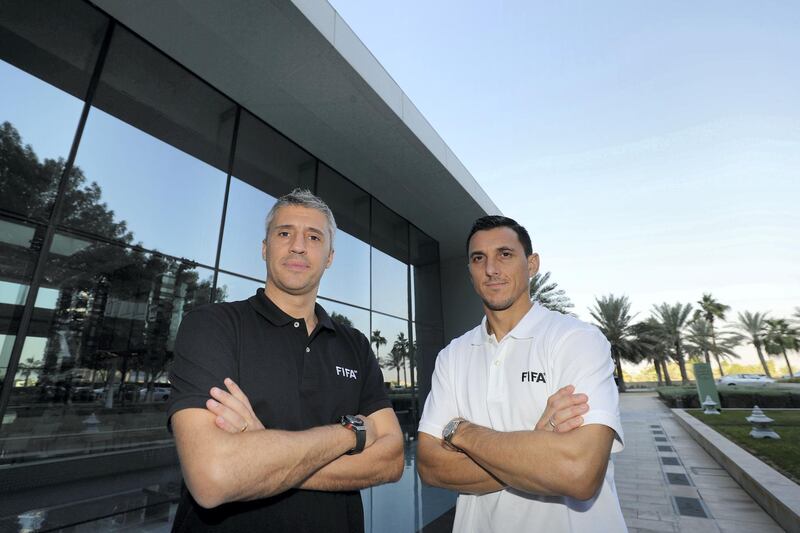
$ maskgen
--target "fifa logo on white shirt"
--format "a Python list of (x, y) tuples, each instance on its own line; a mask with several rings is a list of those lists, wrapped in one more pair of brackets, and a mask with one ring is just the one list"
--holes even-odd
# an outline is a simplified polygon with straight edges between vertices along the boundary
[(358, 371), (338, 366), (335, 366), (337, 375), (353, 379), (357, 379), (357, 372)]
[(521, 382), (542, 383), (546, 383), (545, 373), (541, 372), (529, 371), (523, 371), (521, 374)]

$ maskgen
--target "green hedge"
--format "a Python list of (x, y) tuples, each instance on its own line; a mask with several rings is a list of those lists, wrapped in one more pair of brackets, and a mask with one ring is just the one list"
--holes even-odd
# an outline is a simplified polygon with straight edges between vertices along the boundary
[[(800, 391), (796, 391), (778, 388), (752, 387), (736, 386), (738, 387), (718, 388), (722, 408), (751, 408), (756, 405), (763, 408), (800, 408)], [(695, 386), (672, 386), (668, 387), (658, 387), (656, 390), (662, 400), (670, 407), (699, 408), (700, 404)]]

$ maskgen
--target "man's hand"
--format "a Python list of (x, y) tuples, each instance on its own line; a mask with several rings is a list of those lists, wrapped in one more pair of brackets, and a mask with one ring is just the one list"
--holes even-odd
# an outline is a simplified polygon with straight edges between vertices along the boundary
[[(225, 378), (224, 383), (228, 390), (227, 392), (215, 387), (209, 391), (213, 399), (209, 399), (206, 403), (207, 409), (216, 415), (215, 420), (216, 426), (230, 433), (236, 433), (260, 430), (265, 428), (254, 412), (248, 398), (237, 384), (231, 378)], [(374, 419), (360, 415), (356, 416), (363, 421), (366, 432), (366, 438), (365, 449), (369, 447), (375, 442), (377, 435)]]
[(565, 433), (581, 426), (583, 420), (582, 415), (589, 411), (587, 394), (573, 394), (575, 389), (573, 385), (567, 385), (549, 397), (544, 412), (534, 428), (537, 431), (549, 431)]
[(228, 390), (227, 392), (214, 386), (210, 391), (212, 398), (206, 402), (206, 408), (215, 415), (215, 423), (219, 428), (231, 433), (261, 430), (265, 428), (254, 412), (248, 398), (236, 383), (231, 378), (225, 378), (224, 383)]

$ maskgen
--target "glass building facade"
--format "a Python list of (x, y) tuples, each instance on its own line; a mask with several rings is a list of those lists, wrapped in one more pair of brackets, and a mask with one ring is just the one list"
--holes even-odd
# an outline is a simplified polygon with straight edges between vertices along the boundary
[(183, 315), (196, 305), (247, 298), (264, 283), (265, 267), (260, 254), (265, 215), (277, 197), (299, 187), (310, 189), (329, 203), (337, 219), (336, 258), (320, 286), (319, 301), (335, 319), (349, 322), (371, 339), (397, 414), (410, 442), (406, 472), (401, 483), (363, 491), (368, 531), (416, 531), (453, 505), (451, 496), (420, 485), (412, 464), (414, 435), (420, 407), (417, 370), (425, 360), (429, 367), (443, 343), (438, 243), (358, 186), (89, 3), (52, 1), (4, 3), (0, 17), (0, 490), (0, 531), (51, 529), (85, 524), (112, 529), (163, 523), (177, 499), (180, 477), (174, 445), (165, 423), (165, 406), (170, 393), (168, 378), (175, 336)]

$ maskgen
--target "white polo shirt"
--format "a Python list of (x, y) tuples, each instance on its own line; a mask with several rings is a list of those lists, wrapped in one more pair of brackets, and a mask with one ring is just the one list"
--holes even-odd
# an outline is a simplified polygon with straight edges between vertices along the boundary
[[(438, 354), (431, 387), (418, 429), (440, 439), (446, 422), (458, 416), (498, 431), (532, 430), (544, 411), (548, 397), (565, 385), (573, 384), (578, 392), (588, 394), (590, 410), (584, 417), (584, 424), (604, 424), (616, 432), (612, 453), (623, 450), (623, 436), (609, 343), (598, 329), (573, 317), (554, 312), (536, 304), (498, 344), (494, 335), (488, 335), (485, 317), (479, 326), (454, 340)], [(511, 489), (483, 495), (459, 494), (453, 532), (500, 532), (545, 531), (606, 532), (627, 531), (615, 489), (613, 464), (610, 460), (603, 484), (594, 500), (582, 501), (567, 497), (537, 496)]]

